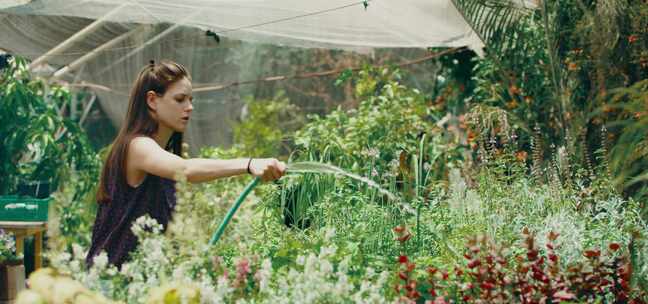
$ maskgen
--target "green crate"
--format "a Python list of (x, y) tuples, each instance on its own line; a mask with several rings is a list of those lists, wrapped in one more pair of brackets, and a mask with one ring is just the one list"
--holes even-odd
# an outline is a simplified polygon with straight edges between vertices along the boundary
[(48, 220), (48, 211), (51, 198), (39, 199), (27, 196), (20, 196), (11, 195), (7, 196), (0, 196), (0, 221), (11, 221), (34, 222), (44, 222)]

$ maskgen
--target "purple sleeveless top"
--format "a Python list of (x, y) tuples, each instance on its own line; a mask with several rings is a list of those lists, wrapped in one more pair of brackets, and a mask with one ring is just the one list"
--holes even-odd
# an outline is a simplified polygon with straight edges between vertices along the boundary
[(165, 231), (176, 203), (175, 190), (175, 181), (148, 174), (138, 187), (133, 187), (127, 184), (118, 186), (113, 177), (107, 186), (108, 193), (111, 198), (110, 202), (99, 203), (92, 234), (91, 246), (86, 257), (86, 264), (90, 266), (94, 257), (105, 251), (108, 256), (108, 261), (119, 268), (128, 258), (130, 253), (137, 247), (138, 241), (131, 228), (136, 219), (144, 215), (148, 215), (162, 225)]

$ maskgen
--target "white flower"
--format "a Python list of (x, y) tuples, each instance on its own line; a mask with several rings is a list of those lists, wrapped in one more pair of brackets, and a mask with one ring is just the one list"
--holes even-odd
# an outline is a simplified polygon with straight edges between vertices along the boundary
[(367, 267), (366, 270), (366, 277), (371, 278), (373, 278), (375, 275), (375, 270), (371, 267)]
[(128, 277), (130, 276), (130, 272), (131, 268), (130, 263), (125, 263), (124, 265), (123, 263), (120, 272), (123, 275)]
[[(344, 257), (344, 258), (340, 263), (338, 266), (338, 272), (343, 273), (347, 273), (349, 268), (350, 258), (352, 258), (348, 255)], [(373, 272), (373, 269), (372, 270)]]
[(370, 149), (363, 151), (365, 155), (366, 155), (371, 158), (378, 158), (380, 155), (380, 151), (378, 149), (374, 148), (370, 148)]
[(265, 259), (262, 263), (261, 267), (257, 272), (255, 276), (256, 278), (259, 282), (260, 288), (260, 292), (266, 292), (268, 289), (270, 282), (270, 281), (272, 274), (272, 267), (271, 262), (269, 259)]
[(102, 270), (106, 268), (108, 264), (108, 257), (106, 253), (107, 252), (101, 252), (101, 253), (93, 258), (93, 267), (99, 270)]
[(331, 263), (327, 260), (322, 260), (320, 263), (320, 271), (325, 274), (328, 274), (333, 272), (333, 267)]
[(321, 259), (326, 258), (336, 253), (336, 247), (334, 246), (326, 247), (328, 246), (323, 246), (322, 248), (321, 246), (319, 258)]
[(76, 243), (74, 243), (72, 244), (72, 248), (73, 254), (75, 259), (83, 259), (86, 255), (86, 253), (82, 246)]
[(297, 265), (304, 265), (306, 260), (305, 257), (306, 256), (300, 255), (296, 258), (296, 261)]
[(336, 231), (335, 227), (331, 227), (327, 228), (325, 234), (324, 239), (327, 243), (329, 241), (335, 236), (336, 232)]
[(70, 271), (73, 273), (77, 273), (81, 271), (81, 266), (79, 261), (78, 260), (74, 260), (69, 263), (69, 265)]

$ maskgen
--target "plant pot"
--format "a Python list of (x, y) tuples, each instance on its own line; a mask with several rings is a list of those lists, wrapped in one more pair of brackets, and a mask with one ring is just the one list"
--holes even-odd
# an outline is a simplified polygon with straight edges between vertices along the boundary
[(14, 300), (19, 292), (25, 288), (25, 269), (22, 261), (17, 261), (13, 262), (7, 262), (0, 264), (0, 303), (7, 302)]
[(50, 181), (31, 181), (29, 182), (25, 182), (18, 184), (17, 189), (17, 194), (26, 196), (30, 196), (36, 198), (45, 198), (49, 197), (51, 193), (50, 188)]

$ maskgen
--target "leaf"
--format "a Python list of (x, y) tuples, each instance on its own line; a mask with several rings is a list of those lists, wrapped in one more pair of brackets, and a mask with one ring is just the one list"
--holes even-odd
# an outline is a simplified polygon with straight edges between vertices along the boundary
[(522, 18), (528, 15), (532, 11), (528, 8), (522, 7), (509, 0), (453, 0), (451, 1), (462, 16), (484, 43), (491, 51), (490, 53), (495, 55), (502, 54), (502, 50), (510, 48), (516, 44), (516, 40), (520, 38), (520, 28), (518, 24)]

